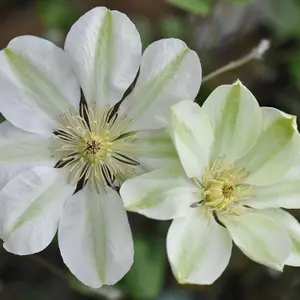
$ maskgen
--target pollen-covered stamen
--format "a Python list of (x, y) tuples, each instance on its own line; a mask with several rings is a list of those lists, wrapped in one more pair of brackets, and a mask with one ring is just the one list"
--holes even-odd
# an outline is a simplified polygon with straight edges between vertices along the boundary
[(200, 202), (208, 211), (223, 212), (228, 212), (237, 213), (241, 208), (239, 200), (247, 198), (251, 196), (252, 190), (251, 186), (243, 183), (243, 182), (247, 175), (243, 169), (238, 169), (233, 165), (229, 165), (224, 162), (222, 158), (219, 158), (212, 163), (210, 167), (208, 167), (202, 179), (193, 179), (200, 188), (199, 195), (202, 198)]
[(105, 189), (105, 185), (114, 186), (114, 180), (121, 181), (134, 175), (135, 171), (134, 167), (140, 164), (134, 157), (135, 132), (127, 132), (125, 131), (129, 124), (130, 120), (126, 117), (118, 117), (118, 113), (114, 108), (106, 107), (102, 110), (89, 108), (83, 104), (79, 115), (70, 112), (61, 116), (61, 125), (54, 133), (54, 138), (60, 142), (57, 151), (63, 156), (55, 166), (60, 167), (68, 166), (70, 174), (69, 178), (70, 184), (76, 184), (81, 180), (91, 180), (91, 182), (98, 190)]

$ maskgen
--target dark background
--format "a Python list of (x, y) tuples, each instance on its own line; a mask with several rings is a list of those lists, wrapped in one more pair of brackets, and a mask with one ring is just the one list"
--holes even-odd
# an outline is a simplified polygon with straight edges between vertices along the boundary
[[(226, 83), (232, 83), (238, 78), (250, 89), (262, 105), (274, 106), (294, 115), (300, 115), (300, 0), (171, 0), (167, 1), (161, 0), (38, 0), (0, 0), (0, 49), (4, 48), (12, 38), (25, 34), (42, 36), (63, 47), (65, 35), (72, 24), (83, 13), (96, 6), (103, 5), (111, 9), (116, 9), (128, 14), (139, 29), (145, 47), (154, 40), (167, 37), (178, 37), (186, 41), (191, 48), (198, 52), (202, 63), (204, 75), (250, 52), (263, 37), (271, 40), (271, 48), (266, 54), (264, 60), (253, 61), (242, 67), (227, 73), (203, 84), (197, 99), (201, 103), (216, 86)], [(293, 300), (300, 300), (300, 269), (285, 267), (283, 274), (269, 269), (250, 261), (235, 247), (229, 266), (221, 277), (211, 286), (178, 285), (174, 279), (167, 261), (165, 250), (165, 239), (169, 223), (149, 220), (139, 215), (129, 214), (135, 241), (135, 265), (121, 282), (114, 286), (93, 290), (84, 287), (69, 274), (61, 259), (56, 240), (42, 253), (32, 256), (20, 257), (12, 255), (0, 248), (0, 300), (48, 300), (121, 299), (190, 300), (252, 300), (256, 299)], [(296, 217), (298, 212), (292, 211)]]

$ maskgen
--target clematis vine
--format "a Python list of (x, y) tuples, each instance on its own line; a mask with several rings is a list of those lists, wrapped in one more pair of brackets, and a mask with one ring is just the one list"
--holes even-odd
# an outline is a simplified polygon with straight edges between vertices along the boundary
[(175, 276), (180, 283), (211, 284), (219, 277), (228, 264), (231, 255), (232, 241), (252, 260), (278, 270), (282, 270), (284, 265), (300, 266), (300, 225), (293, 216), (280, 208), (300, 208), (300, 167), (297, 163), (300, 147), (300, 140), (295, 117), (269, 107), (260, 107), (251, 92), (239, 81), (232, 85), (224, 85), (216, 88), (201, 107), (195, 103), (184, 101), (171, 107), (170, 112), (170, 133), (181, 162), (134, 178), (125, 182), (120, 191), (127, 210), (137, 212), (151, 218), (163, 220), (174, 219), (169, 230), (167, 238), (167, 252)]
[[(37, 37), (25, 36), (14, 38), (0, 54), (0, 111), (7, 120), (0, 125), (0, 209), (1, 235), (6, 250), (15, 254), (22, 255), (37, 253), (49, 245), (58, 230), (58, 243), (63, 260), (73, 274), (86, 285), (96, 288), (104, 284), (113, 284), (126, 274), (133, 262), (133, 241), (123, 203), (117, 191), (124, 180), (134, 176), (169, 164), (177, 157), (170, 139), (163, 128), (166, 122), (169, 106), (183, 100), (193, 100), (199, 90), (201, 79), (201, 66), (198, 56), (179, 39), (165, 39), (152, 43), (141, 56), (141, 40), (136, 28), (127, 16), (117, 11), (111, 11), (103, 7), (97, 7), (84, 15), (74, 24), (67, 36), (64, 51), (48, 41)], [(136, 77), (139, 69), (137, 80), (131, 93), (125, 93)]]

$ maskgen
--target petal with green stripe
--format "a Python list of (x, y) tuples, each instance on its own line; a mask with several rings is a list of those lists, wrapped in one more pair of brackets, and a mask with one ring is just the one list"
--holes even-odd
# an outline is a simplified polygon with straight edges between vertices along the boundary
[(215, 89), (204, 103), (203, 108), (210, 117), (212, 124), (215, 138), (213, 148), (212, 159), (215, 159), (221, 156), (230, 163), (243, 156), (255, 143), (261, 129), (261, 111), (256, 100), (249, 90), (239, 81), (231, 85), (223, 85)]
[(262, 107), (262, 114), (263, 120), (262, 129), (256, 143), (245, 156), (236, 162), (237, 167), (245, 168), (249, 175), (247, 179), (247, 183), (259, 186), (262, 185), (268, 185), (284, 178), (285, 174), (295, 163), (299, 155), (300, 143), (300, 136), (297, 129), (296, 118), (295, 116), (288, 115), (276, 109), (267, 107)]
[(4, 241), (4, 248), (8, 251), (20, 255), (24, 255), (36, 253), (41, 251), (49, 245), (56, 233), (63, 208), (67, 198), (71, 196), (75, 188), (68, 184), (68, 174), (67, 170), (50, 168), (51, 167), (37, 167), (33, 169), (19, 174), (6, 184), (0, 193), (0, 209), (1, 231), (1, 237)]
[(113, 190), (109, 188), (100, 194), (90, 186), (73, 195), (66, 204), (62, 218), (59, 227), (58, 238), (60, 251), (65, 263), (73, 274), (86, 285), (94, 288), (98, 288), (104, 284), (112, 285), (121, 279), (129, 270), (133, 262), (133, 242), (131, 232), (123, 203), (119, 195)]
[(157, 129), (165, 126), (168, 116), (168, 108), (172, 105), (184, 100), (189, 100), (193, 101), (197, 94), (201, 83), (201, 66), (200, 61), (196, 53), (188, 48), (186, 44), (180, 40), (172, 38), (173, 39), (163, 39), (153, 43), (146, 49), (143, 55), (139, 76), (135, 86), (132, 92), (124, 101), (121, 106), (121, 110), (129, 116), (132, 120), (131, 129)]
[(80, 88), (67, 56), (64, 51), (50, 42), (40, 38), (31, 36), (22, 36), (12, 40), (5, 49), (0, 52), (0, 63), (1, 67), (0, 74), (0, 110), (6, 119), (16, 126), (20, 128), (31, 132), (51, 136), (53, 130), (56, 126), (59, 115), (68, 111), (78, 105), (80, 97)]
[(78, 77), (84, 93), (85, 97), (88, 102), (96, 102), (99, 108), (109, 104), (113, 105), (121, 99), (124, 93), (133, 81), (138, 71), (141, 58), (141, 42), (139, 34), (135, 26), (126, 15), (116, 11), (111, 11), (104, 7), (98, 7), (91, 10), (81, 17), (72, 27), (67, 37), (65, 45), (65, 49), (71, 58), (74, 69)]

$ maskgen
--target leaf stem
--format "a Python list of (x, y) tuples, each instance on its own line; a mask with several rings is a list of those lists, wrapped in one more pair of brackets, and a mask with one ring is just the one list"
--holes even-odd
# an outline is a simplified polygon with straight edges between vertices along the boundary
[(253, 60), (258, 60), (262, 59), (265, 53), (270, 47), (270, 41), (266, 39), (264, 39), (260, 41), (260, 42), (251, 52), (246, 55), (235, 61), (233, 61), (224, 66), (209, 74), (204, 77), (203, 76), (202, 83), (203, 83), (216, 77), (226, 72), (231, 71), (244, 65)]

